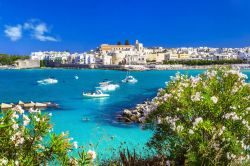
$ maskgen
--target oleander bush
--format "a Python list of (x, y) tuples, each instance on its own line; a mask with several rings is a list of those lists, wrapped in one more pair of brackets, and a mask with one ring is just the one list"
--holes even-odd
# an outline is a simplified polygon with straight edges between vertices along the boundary
[(147, 116), (147, 121), (153, 124), (155, 131), (153, 136), (148, 143), (149, 146), (156, 149), (159, 155), (164, 155), (176, 165), (250, 165), (250, 86), (246, 81), (247, 77), (238, 70), (224, 67), (220, 68), (211, 69), (204, 73), (195, 77), (184, 75), (177, 73), (168, 83), (166, 88), (161, 90), (158, 95), (154, 100), (158, 107)]
[(93, 160), (95, 159), (96, 155), (94, 151), (90, 150), (86, 152), (83, 147), (78, 147), (77, 142), (72, 142), (72, 138), (68, 138), (68, 134), (62, 133), (58, 135), (52, 132), (52, 126), (50, 123), (50, 114), (41, 113), (39, 110), (30, 109), (29, 113), (25, 113), (21, 107), (17, 106), (12, 110), (6, 111), (2, 111), (0, 114), (0, 165), (16, 166), (41, 165), (61, 165), (65, 166), (82, 165), (93, 165)]

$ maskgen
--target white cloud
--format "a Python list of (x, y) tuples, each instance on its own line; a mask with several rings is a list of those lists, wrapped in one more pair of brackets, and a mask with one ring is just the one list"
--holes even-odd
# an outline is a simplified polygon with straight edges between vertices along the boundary
[(6, 24), (4, 32), (7, 37), (10, 38), (11, 41), (16, 41), (22, 38), (22, 27), (21, 25), (11, 26), (7, 26)]
[(24, 24), (24, 29), (33, 31), (31, 33), (31, 35), (32, 37), (40, 41), (53, 41), (55, 42), (59, 40), (54, 37), (47, 35), (45, 34), (49, 32), (50, 32), (46, 24), (47, 23), (39, 22), (33, 20), (25, 23)]
[(41, 41), (50, 41), (55, 42), (59, 41), (58, 39), (48, 34), (50, 31), (50, 30), (47, 26), (47, 24), (36, 19), (33, 19), (26, 22), (22, 25), (19, 24), (15, 26), (11, 26), (7, 25), (6, 24), (4, 32), (7, 37), (10, 38), (11, 41), (16, 41), (22, 38), (23, 31), (24, 32), (28, 32), (32, 38)]

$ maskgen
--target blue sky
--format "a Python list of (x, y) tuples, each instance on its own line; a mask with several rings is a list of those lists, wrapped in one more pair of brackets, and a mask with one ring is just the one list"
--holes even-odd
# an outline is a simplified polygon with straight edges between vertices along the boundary
[(114, 43), (128, 39), (132, 44), (136, 38), (147, 46), (162, 46), (167, 47), (200, 46), (227, 47), (239, 47), (250, 46), (250, 0), (0, 0), (0, 53), (21, 54), (30, 54), (31, 51), (48, 50), (58, 50), (56, 51), (68, 50), (72, 52), (77, 51), (85, 51), (90, 49), (94, 49), (102, 43)]

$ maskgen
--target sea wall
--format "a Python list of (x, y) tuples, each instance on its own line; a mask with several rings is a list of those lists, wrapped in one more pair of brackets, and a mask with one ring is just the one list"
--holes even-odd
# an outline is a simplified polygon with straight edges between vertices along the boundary
[(98, 69), (117, 70), (133, 70), (137, 71), (152, 70), (181, 70), (200, 69), (207, 69), (215, 67), (226, 66), (237, 67), (243, 69), (250, 69), (250, 64), (238, 64), (226, 65), (228, 64), (222, 65), (209, 65), (195, 66), (181, 65), (177, 64), (171, 65), (157, 65), (153, 64), (143, 65), (111, 65), (93, 64), (63, 64), (54, 62), (50, 62), (46, 64), (46, 67), (59, 68), (70, 68), (89, 69)]
[(15, 67), (18, 69), (22, 69), (35, 68), (39, 68), (40, 66), (40, 61), (38, 60), (24, 59), (26, 60), (17, 60), (15, 63)]
[(102, 69), (117, 70), (124, 70), (124, 66), (120, 65), (110, 65), (94, 64), (64, 64), (52, 62), (46, 64), (46, 67), (59, 68), (71, 68), (86, 69)]

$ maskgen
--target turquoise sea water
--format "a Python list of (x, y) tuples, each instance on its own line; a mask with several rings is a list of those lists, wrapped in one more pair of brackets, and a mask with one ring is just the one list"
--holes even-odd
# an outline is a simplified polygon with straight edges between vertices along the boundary
[[(128, 125), (117, 121), (115, 117), (125, 108), (131, 108), (147, 99), (150, 99), (156, 95), (157, 89), (165, 87), (165, 81), (169, 80), (170, 76), (174, 76), (177, 70), (165, 71), (155, 71), (131, 72), (132, 75), (138, 79), (138, 83), (134, 84), (125, 84), (120, 81), (126, 76), (126, 72), (122, 71), (100, 70), (84, 70), (62, 69), (37, 69), (35, 70), (0, 70), (0, 102), (17, 102), (21, 100), (26, 102), (31, 101), (41, 102), (50, 101), (60, 104), (61, 109), (55, 110), (46, 110), (53, 113), (52, 120), (55, 132), (69, 131), (71, 137), (82, 145), (86, 146), (90, 143), (96, 146), (93, 148), (100, 154), (111, 154), (111, 149), (119, 147), (122, 142), (126, 142), (126, 146), (139, 150), (145, 146), (145, 144), (151, 136), (152, 132), (148, 130), (144, 130), (139, 125), (133, 124)], [(93, 91), (98, 84), (105, 79), (109, 79), (121, 86), (115, 91), (109, 93), (111, 97), (103, 99), (84, 99), (82, 96), (82, 91)], [(55, 77), (59, 82), (53, 85), (39, 85), (35, 82), (49, 77)], [(187, 73), (190, 75), (196, 75), (202, 72), (202, 70), (182, 70), (181, 73)], [(73, 79), (75, 75), (79, 76), (78, 80)], [(88, 118), (90, 121), (83, 121), (82, 118)], [(249, 71), (245, 71), (246, 74), (250, 75)]]

